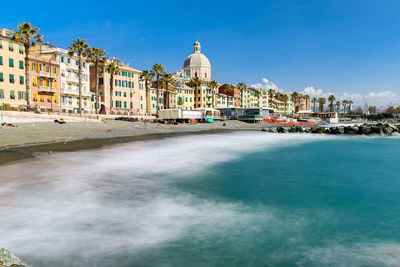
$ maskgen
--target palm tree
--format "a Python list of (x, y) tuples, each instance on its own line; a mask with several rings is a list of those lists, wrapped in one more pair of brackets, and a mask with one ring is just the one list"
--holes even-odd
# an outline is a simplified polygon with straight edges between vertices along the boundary
[(79, 82), (79, 113), (81, 116), (82, 112), (82, 56), (86, 56), (87, 54), (89, 45), (87, 44), (85, 40), (78, 38), (77, 40), (73, 40), (72, 46), (68, 47), (70, 57), (71, 56), (78, 55), (78, 60), (79, 64), (78, 68)]
[(159, 106), (159, 94), (160, 82), (160, 78), (163, 74), (165, 70), (165, 68), (160, 64), (157, 63), (153, 65), (152, 70), (153, 71), (156, 78), (156, 95), (157, 93), (156, 100), (157, 100), (156, 109), (157, 114), (158, 114)]
[(166, 90), (164, 95), (166, 96), (164, 98), (165, 108), (169, 109), (170, 107), (170, 98), (169, 100), (170, 93), (169, 88), (168, 88), (170, 84), (173, 84), (175, 80), (173, 79), (172, 74), (168, 73), (164, 72), (166, 73), (163, 73), (163, 77), (162, 77), (161, 81), (165, 86), (165, 90)]
[(198, 77), (193, 77), (195, 78), (191, 78), (191, 80), (186, 84), (189, 86), (195, 89), (195, 94), (194, 92), (195, 100), (195, 107), (193, 108), (197, 108), (198, 104), (198, 87), (201, 86), (203, 80)]
[(116, 75), (119, 73), (120, 69), (117, 59), (113, 59), (106, 67), (106, 71), (111, 75), (110, 82), (110, 112), (112, 115), (113, 102), (113, 98), (114, 80), (114, 75)]
[(33, 26), (29, 22), (19, 23), (19, 24), (11, 37), (12, 40), (23, 44), (25, 53), (25, 76), (26, 96), (27, 106), (29, 110), (31, 107), (30, 88), (29, 55), (30, 51), (30, 47), (35, 45), (37, 43), (43, 43), (43, 35), (39, 34), (39, 30), (37, 27)]
[(289, 99), (289, 96), (285, 94), (284, 93), (281, 97), (281, 98), (285, 105), (284, 106), (285, 110), (285, 114), (289, 113), (287, 111), (287, 103)]
[(310, 100), (310, 96), (308, 95), (303, 96), (305, 97), (306, 103), (306, 110), (307, 108)]
[(343, 100), (342, 102), (343, 108), (344, 106), (343, 113), (344, 115), (346, 112), (346, 107), (348, 103), (348, 100)]
[(223, 88), (223, 92), (226, 96), (227, 100), (227, 108), (229, 105), (229, 95), (232, 91), (233, 93), (234, 87), (230, 84), (225, 84)]
[(271, 106), (273, 98), (275, 95), (275, 90), (271, 89), (268, 90), (269, 102), (269, 106)]
[(147, 70), (143, 70), (139, 77), (140, 81), (145, 82), (146, 98), (146, 113), (147, 115), (151, 115), (151, 100), (150, 102), (151, 97), (149, 87), (149, 81), (151, 81), (154, 77), (154, 72)]
[(259, 90), (255, 90), (255, 94), (254, 94), (256, 98), (257, 96), (258, 103), (257, 107), (260, 107), (260, 97), (262, 96), (262, 92)]
[(326, 103), (326, 99), (324, 98), (320, 98), (318, 99), (319, 107), (319, 111), (322, 112), (323, 112), (324, 108), (324, 104)]
[(316, 112), (316, 104), (318, 101), (319, 100), (315, 97), (312, 98), (312, 102), (314, 105), (314, 112)]
[(333, 112), (334, 110), (334, 106), (335, 106), (333, 102), (336, 100), (335, 96), (333, 95), (329, 95), (328, 99), (329, 103), (330, 112)]
[(337, 110), (337, 113), (339, 113), (340, 105), (341, 107), (341, 102), (339, 101), (337, 101), (335, 105)]
[(244, 92), (247, 88), (247, 86), (244, 82), (240, 82), (237, 86), (238, 90), (239, 89), (241, 93), (241, 107), (243, 108)]
[(218, 86), (218, 82), (214, 80), (213, 80), (209, 82), (209, 86), (212, 90), (213, 98), (213, 107), (215, 107), (215, 101), (216, 89)]
[(105, 55), (108, 54), (101, 48), (88, 48), (87, 53), (87, 62), (94, 63), (95, 67), (95, 82), (96, 102), (96, 110), (96, 114), (98, 114), (99, 104), (99, 83), (98, 81), (99, 65), (105, 63), (106, 59)]
[(348, 101), (349, 107), (349, 112), (351, 110), (352, 106), (353, 103), (355, 103), (351, 100)]

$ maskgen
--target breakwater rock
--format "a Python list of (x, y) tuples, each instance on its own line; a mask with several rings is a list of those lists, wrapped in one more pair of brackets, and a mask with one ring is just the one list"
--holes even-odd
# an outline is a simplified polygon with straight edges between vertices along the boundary
[(3, 248), (0, 248), (0, 267), (29, 267), (29, 266), (9, 251)]
[(274, 133), (303, 133), (322, 134), (326, 134), (343, 135), (341, 134), (350, 135), (360, 135), (383, 136), (400, 136), (400, 125), (390, 124), (386, 124), (378, 123), (376, 124), (364, 124), (357, 126), (346, 126), (328, 127), (330, 128), (322, 127), (303, 127), (295, 125), (288, 127), (282, 126), (270, 128), (263, 128), (262, 131)]

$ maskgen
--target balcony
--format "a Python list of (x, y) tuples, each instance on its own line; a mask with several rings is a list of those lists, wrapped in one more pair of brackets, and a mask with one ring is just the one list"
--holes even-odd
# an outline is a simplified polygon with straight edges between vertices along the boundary
[(75, 83), (79, 83), (79, 78), (75, 76), (67, 76), (66, 79), (67, 81)]
[(67, 69), (78, 70), (78, 65), (77, 65), (74, 63), (65, 63), (65, 65)]
[(207, 93), (206, 96), (208, 97), (212, 97), (213, 95), (213, 93)]
[(40, 86), (38, 89), (41, 91), (46, 92), (50, 92), (54, 93), (56, 92), (56, 88), (52, 88), (48, 86)]
[[(64, 94), (79, 96), (79, 89), (61, 89), (61, 93)], [(92, 93), (87, 91), (86, 92), (82, 90), (82, 96), (87, 97), (91, 97), (92, 95)]]
[(40, 71), (39, 73), (38, 71), (38, 76), (50, 78), (55, 78), (56, 76), (56, 74), (53, 74), (49, 72), (44, 71)]

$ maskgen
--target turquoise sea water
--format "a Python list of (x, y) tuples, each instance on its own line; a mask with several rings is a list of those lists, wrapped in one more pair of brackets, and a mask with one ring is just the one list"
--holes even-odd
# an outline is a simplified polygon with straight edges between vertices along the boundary
[(299, 135), (280, 135), (255, 132), (230, 134), (194, 136), (136, 143), (88, 151), (39, 156), (37, 160), (0, 166), (0, 177), (4, 186), (0, 190), (0, 197), (4, 204), (0, 209), (0, 247), (6, 247), (35, 266), (400, 266), (400, 138), (335, 137)]

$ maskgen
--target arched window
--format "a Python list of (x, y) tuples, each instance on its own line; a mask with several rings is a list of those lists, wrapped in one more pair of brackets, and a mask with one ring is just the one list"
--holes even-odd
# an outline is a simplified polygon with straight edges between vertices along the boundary
[(195, 77), (198, 77), (198, 73), (196, 71), (195, 73)]

